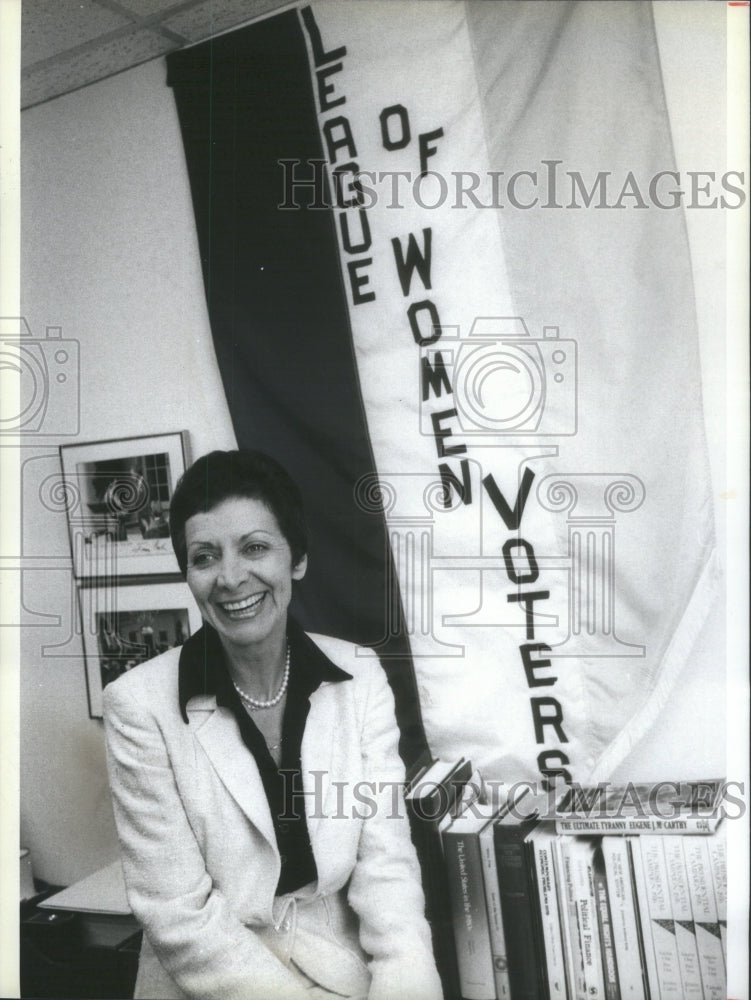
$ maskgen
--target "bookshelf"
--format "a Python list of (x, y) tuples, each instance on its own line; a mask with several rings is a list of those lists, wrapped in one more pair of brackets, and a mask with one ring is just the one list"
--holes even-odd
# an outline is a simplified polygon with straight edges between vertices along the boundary
[[(447, 814), (433, 822), (441, 842), (440, 855), (433, 846), (432, 863), (440, 863), (448, 888), (441, 898), (431, 898), (431, 883), (426, 884), (429, 920), (441, 925), (445, 1000), (723, 1000), (726, 996), (727, 940), (727, 878), (725, 781), (711, 780), (564, 789), (489, 807), (456, 794), (442, 796)], [(446, 926), (453, 935), (452, 961), (446, 974)], [(422, 789), (431, 784), (422, 774)], [(451, 778), (437, 777), (438, 786)]]

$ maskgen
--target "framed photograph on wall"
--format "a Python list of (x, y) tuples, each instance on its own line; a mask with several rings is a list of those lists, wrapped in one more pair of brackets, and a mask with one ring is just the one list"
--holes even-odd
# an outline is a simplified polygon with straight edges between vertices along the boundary
[(169, 510), (174, 487), (189, 461), (187, 431), (61, 446), (60, 451), (74, 575), (79, 580), (117, 580), (125, 578), (180, 573), (169, 538)]
[(79, 588), (90, 718), (102, 718), (102, 693), (107, 684), (134, 667), (170, 649), (183, 644), (190, 634), (201, 627), (201, 615), (186, 583), (172, 582), (133, 587), (119, 587), (115, 586)]

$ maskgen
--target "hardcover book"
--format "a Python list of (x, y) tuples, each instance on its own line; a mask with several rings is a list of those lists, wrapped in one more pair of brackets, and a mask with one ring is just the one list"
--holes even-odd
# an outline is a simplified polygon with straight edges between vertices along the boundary
[(508, 969), (507, 950), (502, 919), (500, 893), (494, 843), (493, 822), (489, 821), (482, 830), (479, 837), (484, 882), (490, 941), (497, 1000), (511, 1000), (511, 987)]
[(534, 872), (538, 898), (544, 958), (546, 967), (547, 993), (549, 1000), (567, 1000), (567, 984), (556, 873), (554, 842), (557, 838), (553, 823), (543, 821), (531, 831), (527, 839), (535, 868)]
[(712, 881), (712, 874), (708, 846), (706, 838), (682, 838), (696, 938), (703, 989), (705, 1000), (726, 1000), (726, 975), (717, 910)]
[(700, 1000), (703, 996), (701, 976), (687, 874), (683, 849), (682, 838), (678, 836), (667, 836), (663, 840), (671, 903), (675, 928), (684, 1000)]
[(477, 814), (471, 809), (451, 823), (442, 835), (452, 914), (461, 995), (464, 1000), (496, 1000), (496, 991), (480, 841), (480, 831), (488, 824), (488, 818)]
[(622, 1000), (649, 1000), (641, 951), (637, 908), (631, 871), (628, 841), (621, 837), (606, 837), (602, 838), (600, 848), (604, 862), (620, 992)]
[(581, 959), (581, 951), (578, 945), (578, 932), (572, 892), (572, 882), (570, 872), (570, 855), (565, 848), (568, 838), (558, 837), (552, 844), (555, 857), (555, 866), (558, 894), (567, 989), (569, 1000), (578, 1000), (585, 995), (586, 990)]
[(537, 816), (547, 810), (547, 801), (539, 800), (524, 804), (527, 818), (522, 818), (515, 810), (498, 820), (493, 826), (495, 850), (504, 934), (507, 948), (508, 968), (513, 1000), (545, 1000), (547, 993), (547, 978), (534, 862), (525, 844), (528, 835), (538, 822)]
[(603, 965), (605, 996), (607, 1000), (621, 1000), (619, 978), (613, 933), (612, 914), (609, 900), (605, 867), (601, 846), (599, 844), (595, 846), (593, 872), (594, 890), (597, 919)]
[(707, 840), (708, 846), (714, 891), (724, 957), (727, 965), (727, 865), (725, 827), (722, 823), (715, 834)]
[(448, 883), (439, 828), (441, 821), (454, 812), (472, 772), (471, 762), (461, 759), (452, 764), (441, 761), (434, 762), (412, 785), (404, 797), (410, 820), (412, 838), (418, 855), (426, 901), (426, 915), (431, 928), (433, 947), (445, 997), (459, 997), (459, 981)]
[(572, 940), (576, 1000), (604, 1000), (605, 994), (603, 965), (600, 944), (594, 888), (594, 842), (588, 838), (565, 838), (560, 847), (563, 865), (563, 881), (565, 885), (565, 896), (569, 914), (569, 930)]
[(645, 882), (648, 920), (641, 920), (645, 935), (649, 926), (654, 947), (656, 971), (659, 983), (659, 993), (661, 1000), (683, 1000), (684, 996), (682, 985), (673, 911), (662, 837), (642, 836), (632, 842), (633, 849), (640, 851)]
[(647, 886), (638, 840), (634, 837), (628, 837), (628, 843), (636, 906), (637, 917), (639, 926), (643, 968), (645, 970), (648, 994), (653, 1000), (660, 997), (659, 982), (654, 945), (652, 937)]

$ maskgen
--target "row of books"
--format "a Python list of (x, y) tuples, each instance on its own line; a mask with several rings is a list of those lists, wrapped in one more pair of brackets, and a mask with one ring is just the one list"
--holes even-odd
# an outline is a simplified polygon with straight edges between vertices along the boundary
[[(483, 805), (466, 786), (473, 768), (463, 760), (451, 768), (440, 761), (424, 769), (411, 783), (407, 796), (424, 877), (428, 910), (446, 998), (469, 1000), (698, 1000), (720, 1000), (725, 997), (726, 870), (724, 829), (706, 815), (700, 817), (689, 796), (665, 823), (661, 811), (636, 810), (639, 833), (628, 833), (628, 816), (607, 813), (607, 808), (581, 815), (574, 804), (547, 795), (510, 798), (502, 805)], [(619, 834), (598, 833), (617, 822)], [(680, 783), (681, 793), (695, 783)]]

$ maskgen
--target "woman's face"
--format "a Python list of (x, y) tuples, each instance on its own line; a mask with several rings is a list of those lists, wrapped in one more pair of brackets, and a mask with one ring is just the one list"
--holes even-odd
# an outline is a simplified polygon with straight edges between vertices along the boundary
[(193, 515), (186, 523), (187, 581), (204, 619), (215, 628), (224, 643), (236, 647), (246, 647), (283, 637), (286, 630), (287, 609), (292, 595), (292, 581), (304, 577), (307, 563), (305, 556), (293, 567), (290, 548), (271, 510), (260, 500), (232, 496), (209, 511)]

